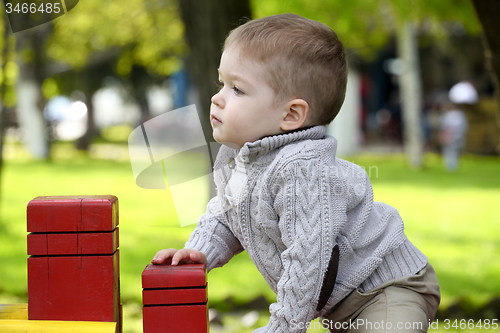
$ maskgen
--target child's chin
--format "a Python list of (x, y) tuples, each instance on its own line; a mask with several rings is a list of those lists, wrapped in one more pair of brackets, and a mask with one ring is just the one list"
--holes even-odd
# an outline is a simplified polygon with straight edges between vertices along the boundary
[(217, 142), (230, 148), (235, 149), (239, 149), (241, 148), (238, 144), (222, 140), (218, 140), (218, 139), (214, 137)]
[(224, 142), (224, 138), (219, 134), (217, 130), (214, 130), (213, 132), (213, 136), (215, 140), (216, 141), (220, 143), (222, 143), (223, 140)]

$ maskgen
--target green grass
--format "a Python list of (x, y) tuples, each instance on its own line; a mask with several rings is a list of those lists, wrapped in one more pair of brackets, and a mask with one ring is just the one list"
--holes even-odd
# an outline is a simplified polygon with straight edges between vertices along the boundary
[[(479, 307), (500, 293), (500, 217), (500, 158), (465, 156), (459, 169), (455, 174), (446, 172), (439, 157), (434, 155), (426, 155), (426, 168), (417, 172), (407, 167), (404, 156), (359, 156), (347, 159), (365, 167), (371, 176), (376, 200), (385, 202), (397, 208), (405, 221), (407, 235), (427, 256), (437, 272), (441, 287), (443, 308), (463, 298), (474, 307)], [(1, 180), (0, 227), (0, 302), (26, 301), (27, 288), (26, 271), (26, 204), (36, 196), (56, 195), (112, 194), (119, 198), (120, 212), (120, 260), (122, 301), (125, 305), (124, 328), (126, 332), (140, 332), (141, 272), (158, 250), (170, 247), (182, 247), (195, 225), (180, 228), (168, 190), (147, 190), (136, 187), (129, 161), (118, 162), (90, 159), (87, 155), (67, 151), (51, 162), (37, 161), (18, 156), (6, 161)], [(209, 274), (209, 297), (211, 305), (223, 309), (233, 302), (243, 303), (262, 295), (273, 302), (274, 296), (246, 254), (237, 255), (226, 267), (216, 269)]]

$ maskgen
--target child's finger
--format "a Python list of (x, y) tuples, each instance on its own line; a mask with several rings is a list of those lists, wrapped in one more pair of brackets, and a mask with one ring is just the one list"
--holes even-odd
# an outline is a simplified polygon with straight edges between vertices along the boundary
[(177, 251), (176, 249), (172, 248), (168, 249), (165, 249), (158, 252), (156, 254), (152, 260), (151, 262), (154, 264), (168, 264), (170, 260)]
[(207, 262), (205, 254), (199, 251), (191, 249), (187, 249), (177, 250), (172, 248), (170, 249), (166, 249), (159, 251), (151, 261), (154, 264), (170, 264), (175, 266), (181, 263), (187, 263), (191, 262), (198, 263), (206, 263)]
[(190, 257), (190, 251), (186, 249), (183, 249), (178, 251), (173, 255), (171, 265), (176, 265), (180, 262), (184, 261), (188, 261)]
[(194, 251), (190, 253), (190, 258), (193, 262), (204, 263), (206, 264), (207, 262), (206, 257), (203, 252), (198, 251)]

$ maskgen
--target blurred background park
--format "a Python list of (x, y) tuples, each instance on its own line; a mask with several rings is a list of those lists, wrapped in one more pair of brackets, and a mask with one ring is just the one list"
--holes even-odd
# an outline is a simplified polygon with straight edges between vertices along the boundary
[[(158, 250), (170, 247), (182, 248), (195, 224), (181, 228), (169, 190), (145, 189), (136, 185), (130, 162), (128, 138), (132, 131), (143, 123), (169, 111), (195, 103), (207, 143), (213, 140), (208, 119), (210, 98), (215, 92), (221, 47), (227, 33), (247, 19), (290, 12), (323, 22), (335, 30), (347, 48), (350, 74), (345, 106), (327, 130), (339, 140), (339, 156), (363, 166), (372, 180), (376, 201), (383, 201), (397, 208), (404, 220), (408, 238), (428, 256), (440, 279), (442, 298), (438, 320), (471, 319), (477, 323), (500, 318), (500, 112), (497, 89), (500, 72), (500, 2), (493, 0), (350, 0), (82, 0), (66, 14), (50, 22), (14, 34), (4, 13), (0, 27), (0, 303), (27, 302), (26, 206), (35, 196), (113, 194), (119, 198), (121, 294), (124, 312), (124, 332), (141, 332), (141, 272)], [(268, 307), (276, 298), (244, 252), (208, 275), (211, 332), (248, 332), (267, 323)], [(449, 172), (443, 161), (442, 118), (447, 106), (462, 111), (468, 123), (459, 168)], [(450, 104), (448, 92), (458, 82), (467, 83), (475, 92), (474, 99)], [(184, 154), (188, 164), (211, 164), (203, 155)], [(209, 183), (192, 190), (209, 196)], [(180, 127), (172, 123), (170, 131)]]

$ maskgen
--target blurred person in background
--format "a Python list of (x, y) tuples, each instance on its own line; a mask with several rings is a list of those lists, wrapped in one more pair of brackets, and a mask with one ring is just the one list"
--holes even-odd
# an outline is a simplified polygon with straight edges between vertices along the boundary
[(440, 125), (440, 141), (445, 165), (448, 170), (452, 172), (456, 170), (458, 166), (460, 157), (466, 142), (466, 134), (468, 127), (468, 122), (465, 113), (461, 110), (460, 105), (467, 104), (472, 105), (478, 103), (478, 95), (476, 90), (470, 82), (466, 81), (461, 81), (453, 86), (450, 90), (447, 99), (444, 95), (441, 106), (442, 114)]

